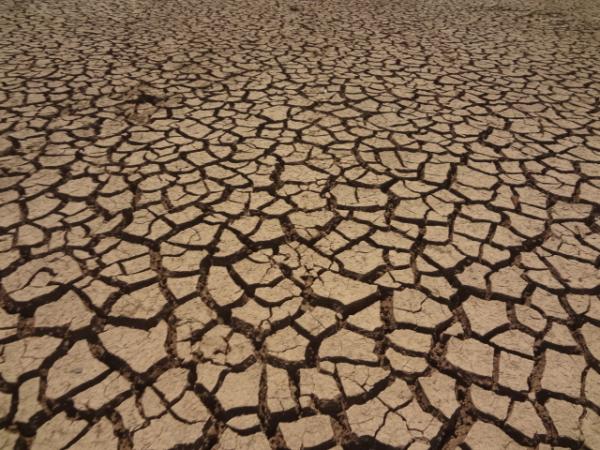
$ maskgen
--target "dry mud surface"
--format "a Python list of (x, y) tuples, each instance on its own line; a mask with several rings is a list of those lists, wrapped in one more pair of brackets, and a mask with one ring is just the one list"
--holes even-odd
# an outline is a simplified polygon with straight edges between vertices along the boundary
[(296, 450), (600, 448), (600, 3), (595, 1), (377, 0), (319, 1), (0, 0), (0, 449), (141, 449)]

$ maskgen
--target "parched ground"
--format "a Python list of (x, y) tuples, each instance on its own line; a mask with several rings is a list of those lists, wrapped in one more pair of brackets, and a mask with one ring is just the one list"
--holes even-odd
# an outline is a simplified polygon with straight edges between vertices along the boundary
[(593, 0), (306, 0), (290, 1), (242, 0), (0, 0), (0, 449), (120, 449), (314, 450), (600, 448), (600, 2)]

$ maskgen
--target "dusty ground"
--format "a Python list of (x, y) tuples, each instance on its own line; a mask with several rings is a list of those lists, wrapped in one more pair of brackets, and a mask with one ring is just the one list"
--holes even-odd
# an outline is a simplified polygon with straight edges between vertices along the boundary
[(0, 448), (37, 449), (183, 449), (256, 450), (432, 448), (495, 449), (600, 448), (600, 3), (595, 1), (421, 0), (274, 1), (108, 0), (0, 1)]

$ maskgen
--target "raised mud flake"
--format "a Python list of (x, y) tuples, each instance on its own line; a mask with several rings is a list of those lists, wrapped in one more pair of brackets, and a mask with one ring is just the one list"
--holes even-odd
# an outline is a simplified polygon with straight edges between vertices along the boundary
[(548, 410), (550, 417), (560, 436), (568, 437), (576, 441), (583, 441), (583, 436), (580, 427), (580, 419), (583, 414), (584, 408), (580, 406), (564, 401), (551, 398), (546, 402), (544, 406)]
[(369, 118), (369, 122), (375, 125), (379, 128), (388, 128), (393, 130), (396, 127), (400, 127), (399, 131), (404, 131), (403, 127), (409, 123), (396, 113), (388, 112), (384, 113), (375, 114)]
[(92, 448), (100, 448), (108, 450), (117, 450), (119, 444), (118, 439), (113, 430), (113, 425), (107, 418), (103, 417), (88, 430), (74, 445), (69, 447), (70, 448), (80, 450), (84, 450)]
[(600, 286), (600, 271), (591, 264), (571, 259), (558, 255), (552, 255), (546, 259), (558, 273), (560, 277), (570, 288), (577, 289), (594, 289)]
[(190, 247), (197, 248), (206, 246), (211, 243), (217, 232), (219, 227), (214, 224), (203, 222), (196, 225), (183, 228), (181, 231), (169, 238), (168, 242), (174, 245), (180, 245), (184, 247)]
[(513, 404), (507, 420), (506, 424), (514, 428), (532, 440), (537, 436), (546, 434), (546, 429), (533, 404), (528, 401), (515, 401)]
[(15, 445), (19, 436), (17, 433), (11, 432), (5, 429), (4, 429), (0, 431), (0, 446), (2, 446), (2, 448), (14, 448)]
[(38, 429), (32, 445), (32, 449), (40, 450), (48, 448), (63, 448), (76, 439), (79, 434), (84, 430), (87, 425), (85, 421), (71, 418), (66, 415), (67, 414), (63, 412), (56, 415)]
[[(27, 423), (33, 415), (41, 411), (43, 407), (40, 401), (38, 400), (40, 392), (40, 378), (33, 378), (26, 381), (20, 385), (18, 393), (19, 397), (19, 402), (14, 421), (16, 422)], [(9, 403), (6, 408), (10, 407)], [(10, 402), (10, 397), (8, 401)]]
[(544, 341), (560, 346), (576, 348), (577, 344), (573, 337), (571, 330), (565, 325), (556, 322), (552, 322), (550, 326), (544, 337)]
[(286, 182), (301, 183), (313, 183), (326, 180), (329, 175), (325, 172), (320, 171), (303, 164), (291, 164), (285, 166), (283, 173), (281, 175), (281, 180)]
[(462, 273), (458, 274), (457, 277), (463, 286), (476, 288), (482, 290), (486, 290), (486, 276), (491, 272), (490, 268), (479, 263), (473, 263), (465, 268)]
[(34, 246), (41, 244), (44, 240), (44, 232), (40, 228), (30, 225), (23, 225), (18, 228), (17, 234), (17, 245), (25, 247)]
[(460, 339), (455, 337), (451, 337), (447, 347), (446, 358), (449, 363), (469, 373), (482, 376), (491, 377), (493, 368), (493, 348), (485, 344), (474, 339)]
[(385, 266), (385, 262), (383, 258), (383, 250), (375, 248), (370, 245), (366, 242), (363, 241), (340, 254), (336, 255), (343, 265), (345, 269), (358, 274), (367, 274), (380, 266)]
[(496, 184), (498, 180), (495, 176), (489, 175), (480, 171), (464, 166), (459, 166), (457, 173), (457, 179), (460, 184), (477, 189), (489, 189)]
[(400, 348), (419, 353), (426, 354), (429, 352), (432, 344), (432, 338), (430, 334), (421, 333), (406, 329), (402, 329), (400, 330), (395, 330), (387, 336), (391, 344)]
[[(376, 397), (366, 403), (350, 407), (347, 411), (348, 421), (352, 430), (358, 437), (365, 436), (371, 436), (376, 438), (377, 432), (383, 424), (384, 418), (389, 411), (385, 404)], [(403, 436), (398, 436), (398, 439), (402, 439), (406, 443), (410, 438), (403, 433)]]
[(286, 443), (290, 450), (299, 450), (312, 448), (326, 443), (332, 441), (334, 436), (329, 417), (325, 415), (316, 415), (302, 418), (294, 422), (281, 422), (279, 426)]
[(76, 286), (80, 288), (85, 294), (87, 294), (94, 306), (101, 308), (103, 307), (109, 298), (117, 293), (119, 290), (118, 288), (107, 284), (102, 281), (96, 280), (91, 280), (86, 277), (78, 282)]
[(523, 305), (516, 304), (515, 309), (516, 315), (518, 322), (525, 326), (534, 332), (540, 332), (544, 330), (546, 326), (546, 321), (542, 314), (534, 309), (530, 307)]
[(151, 270), (150, 263), (150, 259), (149, 255), (143, 255), (138, 257), (132, 258), (124, 261), (120, 261), (111, 265), (104, 269), (101, 273), (102, 276), (110, 277), (114, 283), (115, 281), (128, 283), (147, 282), (155, 278), (156, 274)]
[(277, 306), (300, 299), (301, 289), (291, 280), (286, 278), (281, 280), (275, 285), (267, 287), (260, 287), (254, 291), (254, 297), (267, 303), (270, 305)]
[(309, 341), (304, 337), (291, 327), (287, 327), (271, 335), (265, 340), (265, 347), (268, 354), (284, 362), (297, 363), (304, 363), (306, 351)]
[(264, 116), (273, 121), (282, 121), (286, 119), (288, 115), (289, 107), (285, 106), (270, 106), (261, 111), (260, 114)]
[(511, 329), (494, 336), (494, 337), (489, 340), (500, 347), (508, 350), (514, 352), (529, 356), (533, 356), (535, 339), (534, 337), (519, 330)]
[(78, 386), (91, 380), (106, 372), (109, 368), (93, 356), (86, 341), (77, 341), (70, 349), (67, 354), (56, 361), (52, 366), (48, 372), (46, 395), (51, 398), (57, 398), (67, 393)]
[(279, 220), (275, 219), (265, 219), (260, 222), (259, 228), (248, 237), (253, 241), (258, 244), (265, 243), (278, 240), (284, 238), (285, 234), (283, 229)]
[(318, 237), (321, 233), (320, 229), (326, 225), (334, 216), (331, 211), (323, 209), (324, 210), (319, 210), (307, 212), (303, 211), (293, 212), (288, 216), (293, 225), (296, 232), (302, 237), (306, 239), (310, 239)]
[(205, 304), (203, 300), (199, 298), (195, 298), (177, 307), (174, 311), (174, 315), (176, 319), (177, 347), (178, 356), (188, 359), (191, 355), (193, 346), (191, 340), (193, 335), (204, 330), (207, 326), (215, 321), (217, 317), (215, 312)]
[(76, 281), (81, 275), (81, 268), (75, 259), (68, 255), (60, 253), (55, 253), (45, 257), (31, 260), (18, 267), (16, 271), (3, 278), (2, 284), (12, 299), (18, 302), (27, 302), (43, 295), (47, 295), (72, 282)]
[(230, 410), (238, 408), (248, 408), (255, 409), (258, 407), (259, 383), (263, 367), (258, 363), (255, 364), (241, 372), (232, 372), (227, 374), (223, 382), (216, 395), (222, 407), (226, 410)]
[(179, 444), (191, 444), (199, 440), (202, 436), (203, 423), (186, 423), (178, 419), (167, 413), (150, 421), (150, 424), (136, 431), (133, 437), (134, 448), (148, 448), (167, 449), (172, 447), (174, 443)]
[[(438, 219), (437, 215), (431, 212), (431, 210), (427, 204), (421, 199), (412, 200), (402, 199), (398, 204), (394, 211), (394, 215), (399, 221), (406, 220), (419, 220), (427, 216), (431, 220)], [(429, 217), (434, 216), (433, 219)]]
[(261, 330), (268, 330), (279, 326), (289, 318), (295, 316), (297, 311), (300, 309), (302, 301), (301, 297), (293, 297), (271, 307), (265, 307), (258, 303), (260, 300), (254, 298), (249, 300), (243, 305), (232, 310), (232, 317), (252, 326), (256, 329)]
[(279, 413), (289, 411), (295, 408), (296, 404), (290, 388), (290, 381), (286, 370), (267, 365), (266, 369), (267, 391), (267, 407), (271, 413)]
[(161, 246), (161, 258), (163, 267), (174, 274), (179, 273), (191, 273), (198, 271), (201, 264), (208, 254), (205, 250), (190, 250), (178, 245), (172, 245), (168, 243), (163, 243)]
[(148, 331), (126, 327), (113, 327), (99, 334), (99, 338), (106, 349), (111, 353), (119, 357), (135, 371), (142, 373), (149, 369), (151, 366), (167, 356), (165, 350), (165, 341), (167, 333), (167, 325), (162, 321)]
[(58, 347), (61, 343), (60, 339), (48, 336), (43, 336), (39, 337), (28, 337), (6, 344), (2, 348), (2, 359), (0, 359), (0, 373), (3, 379), (9, 382), (15, 382), (21, 375), (39, 368), (47, 357), (51, 355)]
[(75, 407), (81, 410), (98, 410), (105, 406), (120, 396), (122, 396), (131, 391), (131, 383), (117, 372), (112, 372), (101, 381), (76, 395), (73, 399)]
[(10, 413), (12, 396), (8, 393), (0, 393), (0, 419), (3, 419), (8, 415), (9, 411)]
[[(431, 276), (422, 274), (420, 282), (423, 288), (427, 290), (432, 296), (439, 299), (443, 302), (453, 296), (457, 291), (444, 277), (440, 276)], [(419, 264), (420, 260), (416, 263)]]
[[(398, 410), (398, 413), (404, 420), (411, 436), (414, 439), (419, 439), (431, 442), (438, 434), (442, 425), (439, 419), (423, 410), (415, 398), (408, 405)], [(394, 434), (394, 426), (390, 427), (390, 432)]]
[(93, 312), (89, 310), (78, 295), (74, 291), (69, 291), (59, 299), (53, 302), (44, 305), (36, 309), (34, 317), (36, 327), (46, 327), (67, 326), (72, 330), (76, 330), (88, 326), (94, 316)]
[(76, 199), (84, 199), (94, 192), (97, 187), (97, 185), (91, 178), (87, 177), (76, 179), (68, 181), (60, 186), (58, 190), (59, 193), (64, 194)]
[(18, 203), (11, 203), (0, 206), (0, 226), (4, 228), (8, 228), (15, 225), (19, 223), (20, 219), (20, 211)]
[(578, 315), (584, 315), (590, 318), (595, 319), (600, 319), (600, 302), (597, 301), (597, 296), (591, 295), (567, 294), (567, 301), (574, 312)]
[(581, 430), (584, 437), (584, 441), (586, 445), (590, 448), (596, 448), (600, 446), (600, 435), (597, 431), (600, 426), (600, 416), (591, 409), (587, 409), (585, 412), (585, 415), (581, 421)]
[(478, 450), (488, 449), (493, 450), (511, 450), (524, 449), (529, 448), (520, 445), (514, 441), (511, 437), (502, 430), (493, 424), (479, 421), (472, 426), (467, 435), (464, 442), (469, 445), (471, 449)]
[(212, 266), (209, 272), (207, 287), (208, 291), (217, 304), (221, 306), (225, 306), (234, 302), (239, 299), (243, 292), (242, 288), (240, 287), (233, 281), (225, 267)]
[(157, 283), (155, 283), (147, 287), (134, 291), (129, 294), (122, 295), (111, 308), (111, 315), (122, 317), (137, 319), (148, 319), (157, 315), (166, 303), (166, 301)]
[(195, 122), (191, 120), (182, 121), (180, 127), (179, 125), (179, 130), (183, 135), (188, 136), (194, 139), (201, 139), (207, 136), (211, 131), (211, 129), (203, 124)]
[(393, 296), (393, 311), (395, 320), (400, 324), (418, 325), (419, 326), (433, 329), (442, 323), (452, 318), (452, 314), (447, 306), (439, 303), (431, 299), (424, 293), (415, 289), (407, 288), (399, 291), (395, 290)]
[(432, 405), (443, 413), (446, 418), (450, 418), (460, 406), (456, 398), (456, 381), (451, 377), (435, 370), (428, 376), (419, 378), (419, 383), (429, 401)]
[(455, 246), (451, 245), (442, 245), (428, 244), (424, 251), (425, 255), (445, 269), (449, 270), (453, 269), (461, 262), (465, 259), (465, 256), (457, 250)]
[(316, 249), (330, 256), (334, 255), (334, 254), (350, 244), (351, 237), (343, 235), (340, 231), (336, 230), (322, 237), (316, 244)]
[(145, 238), (155, 240), (162, 238), (171, 231), (169, 226), (161, 217), (161, 208), (150, 208), (146, 209), (138, 209), (133, 214), (133, 221), (123, 230), (128, 234), (138, 238)]
[[(0, 251), (0, 270), (3, 270), (19, 259), (19, 253), (17, 249), (14, 249), (6, 251)], [(0, 242), (4, 241), (7, 244), (12, 241), (12, 237), (10, 236), (3, 237), (5, 238), (0, 237)]]
[(337, 363), (336, 367), (342, 386), (344, 393), (347, 397), (353, 397), (362, 395), (370, 392), (389, 375), (389, 370), (379, 367), (374, 367), (365, 365), (345, 363)]
[(381, 306), (380, 302), (375, 302), (370, 306), (348, 317), (347, 322), (356, 328), (367, 331), (373, 331), (384, 326), (381, 316)]
[(470, 324), (472, 331), (482, 336), (495, 329), (501, 326), (509, 323), (506, 311), (506, 303), (493, 300), (485, 300), (471, 296), (462, 304), (463, 309), (466, 314)]
[(257, 433), (250, 435), (241, 435), (230, 429), (226, 429), (220, 437), (218, 442), (214, 448), (217, 450), (270, 450), (271, 447), (266, 437), (263, 433)]
[(497, 394), (490, 390), (485, 389), (473, 384), (470, 389), (470, 394), (473, 404), (479, 411), (503, 421), (507, 418), (511, 399), (506, 396)]
[(313, 283), (312, 287), (315, 294), (326, 299), (330, 299), (338, 302), (347, 307), (351, 307), (363, 301), (365, 301), (377, 292), (377, 287), (373, 285), (368, 284), (348, 278), (333, 272), (327, 271), (320, 275), (318, 279)]
[(499, 270), (491, 274), (489, 278), (492, 292), (497, 293), (517, 299), (521, 298), (527, 286), (527, 282), (523, 279), (522, 275), (523, 271), (516, 267), (511, 266)]
[(375, 347), (375, 341), (358, 333), (344, 329), (342, 329), (335, 334), (323, 340), (319, 349), (319, 355), (320, 359), (343, 362), (372, 362), (377, 362), (378, 358), (374, 351)]
[(434, 417), (424, 412), (413, 398), (412, 394), (406, 383), (397, 379), (393, 384), (383, 391), (375, 398), (364, 403), (350, 407), (347, 412), (349, 424), (353, 432), (359, 436), (373, 437), (384, 444), (395, 446), (405, 446), (415, 439), (421, 439), (430, 440), (436, 435), (441, 425)]
[[(219, 365), (232, 366), (236, 366), (246, 362), (252, 358), (254, 350), (252, 343), (247, 337), (239, 333), (235, 332), (229, 327), (225, 325), (217, 325), (209, 330), (193, 348), (193, 352), (204, 359)], [(200, 309), (199, 314), (203, 313)]]
[(313, 398), (314, 398), (320, 401), (329, 402), (337, 399), (340, 394), (338, 387), (335, 380), (330, 374), (321, 372), (316, 368), (300, 369), (300, 401), (302, 406), (309, 406)]
[(403, 374), (414, 375), (420, 375), (425, 373), (428, 367), (428, 363), (424, 356), (413, 356), (393, 350), (392, 348), (388, 348), (385, 353), (385, 355), (392, 369)]
[(298, 325), (312, 335), (317, 336), (334, 327), (336, 323), (336, 312), (330, 309), (318, 306), (307, 311), (295, 321)]
[(168, 402), (172, 402), (180, 397), (188, 384), (188, 376), (189, 372), (183, 368), (172, 368), (162, 373), (155, 382), (153, 386), (161, 393)]
[(235, 271), (247, 285), (258, 285), (272, 282), (281, 276), (281, 271), (271, 262), (271, 251), (266, 250), (255, 253), (233, 265)]
[(242, 433), (247, 433), (259, 430), (260, 428), (260, 420), (257, 414), (250, 413), (250, 414), (237, 415), (233, 417), (227, 421), (227, 426), (236, 431)]
[(594, 369), (590, 369), (587, 373), (585, 381), (584, 395), (586, 398), (597, 406), (600, 405), (600, 374), (596, 371)]
[(590, 323), (587, 323), (581, 327), (581, 334), (583, 337), (587, 347), (592, 356), (598, 361), (600, 361), (600, 327), (594, 325)]
[(498, 383), (502, 386), (518, 391), (528, 391), (528, 380), (532, 372), (535, 363), (532, 361), (510, 353), (505, 352), (501, 352), (499, 363), (499, 372)]
[(197, 394), (190, 390), (187, 390), (180, 399), (172, 406), (171, 410), (174, 416), (175, 416), (180, 420), (189, 423), (195, 423), (203, 425), (210, 417), (210, 413), (200, 399)]
[(141, 428), (145, 424), (145, 419), (142, 415), (142, 408), (136, 402), (136, 398), (132, 396), (119, 404), (115, 409), (120, 415), (125, 429), (131, 432)]
[(340, 207), (356, 208), (383, 207), (387, 202), (387, 196), (379, 190), (370, 188), (354, 187), (347, 185), (338, 185), (332, 189), (332, 194), (336, 199)]
[(578, 398), (580, 394), (582, 373), (586, 366), (583, 356), (579, 355), (564, 354), (554, 350), (549, 349), (545, 351), (545, 366), (541, 381), (541, 387), (549, 391), (569, 396), (573, 398)]

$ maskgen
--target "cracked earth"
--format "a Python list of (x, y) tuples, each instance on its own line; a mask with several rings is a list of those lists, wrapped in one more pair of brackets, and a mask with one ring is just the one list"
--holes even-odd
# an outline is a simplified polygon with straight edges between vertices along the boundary
[(600, 448), (600, 7), (597, 1), (428, 0), (224, 1), (93, 0), (0, 1), (0, 448), (291, 450)]

